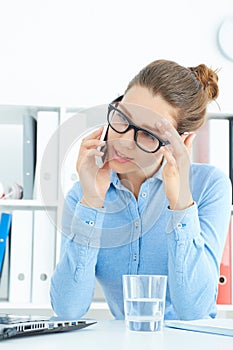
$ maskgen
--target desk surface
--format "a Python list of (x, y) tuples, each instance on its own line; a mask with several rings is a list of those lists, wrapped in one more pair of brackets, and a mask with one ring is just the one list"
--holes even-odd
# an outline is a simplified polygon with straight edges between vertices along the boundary
[(228, 350), (233, 350), (233, 337), (222, 336), (202, 333), (164, 328), (163, 333), (137, 332), (129, 331), (125, 326), (124, 321), (98, 321), (98, 323), (86, 329), (64, 333), (12, 339), (7, 340), (0, 343), (1, 350), (60, 350), (116, 350), (128, 349), (137, 350), (141, 350), (145, 349), (150, 350), (181, 350), (185, 349), (194, 350), (207, 350), (205, 349), (217, 350), (221, 349)]

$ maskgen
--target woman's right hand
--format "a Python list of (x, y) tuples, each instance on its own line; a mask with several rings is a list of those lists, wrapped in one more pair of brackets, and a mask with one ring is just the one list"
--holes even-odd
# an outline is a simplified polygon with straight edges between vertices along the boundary
[(98, 151), (96, 147), (105, 145), (105, 141), (99, 141), (103, 130), (103, 126), (89, 135), (83, 139), (81, 144), (76, 166), (80, 181), (83, 192), (83, 197), (81, 201), (82, 204), (95, 208), (103, 207), (105, 196), (110, 184), (110, 169), (107, 161), (101, 169), (96, 165), (95, 156), (102, 156), (103, 152)]

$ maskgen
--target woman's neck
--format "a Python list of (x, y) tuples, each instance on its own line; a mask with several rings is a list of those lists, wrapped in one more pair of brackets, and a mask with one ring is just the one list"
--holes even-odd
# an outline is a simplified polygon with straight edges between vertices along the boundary
[(142, 170), (142, 169), (128, 173), (118, 174), (118, 176), (122, 184), (123, 185), (133, 193), (136, 199), (137, 199), (139, 194), (140, 188), (143, 182), (147, 179), (154, 175), (160, 168), (163, 162), (163, 156), (160, 161), (157, 164)]

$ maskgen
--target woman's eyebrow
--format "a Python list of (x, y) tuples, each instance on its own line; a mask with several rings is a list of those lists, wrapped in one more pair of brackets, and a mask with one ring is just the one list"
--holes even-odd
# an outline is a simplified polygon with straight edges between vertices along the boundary
[(119, 103), (117, 107), (121, 112), (121, 110), (127, 115), (125, 116), (130, 116), (128, 117), (132, 118), (132, 115), (131, 114), (123, 104)]
[[(124, 105), (119, 103), (118, 107), (117, 108), (121, 111), (126, 114), (126, 116), (130, 118), (133, 122), (133, 117), (132, 115)], [(139, 126), (145, 129), (150, 132), (153, 132), (158, 133), (159, 131), (157, 127), (155, 126), (150, 126), (145, 124), (141, 124), (143, 125)]]

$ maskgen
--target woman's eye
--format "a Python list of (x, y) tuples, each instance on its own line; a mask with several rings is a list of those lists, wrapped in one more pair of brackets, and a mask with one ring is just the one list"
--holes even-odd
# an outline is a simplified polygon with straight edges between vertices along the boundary
[(114, 116), (114, 122), (120, 123), (123, 124), (128, 124), (128, 123), (125, 117), (119, 113), (117, 111)]
[(143, 132), (143, 136), (148, 139), (153, 140), (155, 140), (155, 137), (147, 132), (145, 132), (147, 131)]
[(119, 113), (118, 114), (119, 118), (123, 121), (121, 122), (127, 123), (128, 123), (128, 122), (125, 116)]

